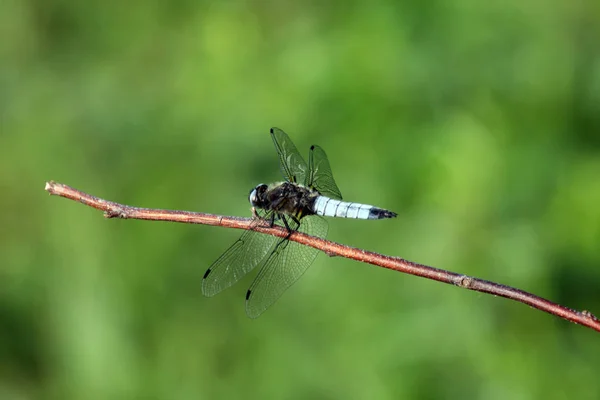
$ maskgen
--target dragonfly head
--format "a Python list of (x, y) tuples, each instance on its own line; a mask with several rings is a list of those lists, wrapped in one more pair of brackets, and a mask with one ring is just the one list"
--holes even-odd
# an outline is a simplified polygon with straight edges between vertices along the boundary
[(265, 195), (269, 186), (265, 184), (259, 184), (249, 192), (249, 201), (253, 207), (262, 208), (266, 207), (266, 200)]

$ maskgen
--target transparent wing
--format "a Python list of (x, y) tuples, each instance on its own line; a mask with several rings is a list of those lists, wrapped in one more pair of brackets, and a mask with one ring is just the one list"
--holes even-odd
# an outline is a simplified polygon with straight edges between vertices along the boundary
[(273, 127), (270, 131), (276, 149), (279, 157), (281, 170), (284, 176), (288, 181), (296, 183), (304, 183), (308, 166), (287, 134), (279, 128)]
[(305, 185), (318, 191), (323, 195), (331, 198), (341, 200), (342, 196), (340, 191), (335, 182), (326, 153), (320, 146), (314, 145), (310, 148), (309, 157), (309, 174), (307, 175)]
[[(276, 246), (252, 284), (246, 295), (246, 312), (249, 317), (256, 318), (274, 303), (293, 283), (299, 279), (312, 263), (318, 253), (316, 249), (291, 241), (283, 239)], [(319, 216), (308, 216), (302, 219), (298, 231), (322, 238), (326, 237), (328, 228), (327, 222)], [(297, 226), (292, 220), (291, 225)]]
[[(251, 230), (247, 230), (242, 234), (240, 238), (215, 261), (205, 273), (202, 283), (202, 292), (205, 296), (210, 297), (231, 286), (253, 269), (263, 260), (271, 249), (278, 238), (273, 236), (259, 233)], [(254, 225), (264, 223), (264, 220), (256, 219)]]

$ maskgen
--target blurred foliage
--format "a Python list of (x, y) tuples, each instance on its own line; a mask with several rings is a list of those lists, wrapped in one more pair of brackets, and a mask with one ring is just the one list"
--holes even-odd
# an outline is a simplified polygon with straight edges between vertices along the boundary
[(309, 272), (257, 321), (245, 317), (243, 298), (252, 276), (212, 299), (202, 297), (199, 284), (208, 265), (241, 233), (213, 227), (103, 219), (99, 212), (43, 193), (43, 182), (53, 179), (105, 198), (133, 205), (249, 216), (248, 191), (258, 183), (280, 180), (277, 159), (267, 130), (273, 125), (285, 129), (304, 153), (315, 142), (326, 150), (343, 197), (398, 211), (399, 219), (376, 222), (329, 220), (332, 240), (511, 285), (575, 308), (600, 313), (600, 7), (599, 1), (408, 2), (380, 1), (369, 2), (179, 1), (132, 1), (6, 0), (0, 3), (0, 238), (0, 399), (210, 398), (363, 399), (483, 398), (487, 399), (600, 398), (600, 344), (598, 333), (512, 302), (349, 261), (319, 256)]

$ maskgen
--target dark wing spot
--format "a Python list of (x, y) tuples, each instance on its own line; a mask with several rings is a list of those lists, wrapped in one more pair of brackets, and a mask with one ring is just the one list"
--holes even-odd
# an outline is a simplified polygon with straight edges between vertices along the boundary
[(270, 133), (273, 134), (274, 133), (274, 129), (272, 128), (270, 128)]
[(316, 145), (312, 145), (310, 148), (311, 151), (314, 150), (315, 146)]
[(205, 273), (203, 279), (206, 279), (212, 271), (212, 270), (210, 267)]
[(249, 290), (248, 289), (246, 296), (246, 301), (249, 300), (250, 296), (251, 296), (251, 292), (253, 291)]

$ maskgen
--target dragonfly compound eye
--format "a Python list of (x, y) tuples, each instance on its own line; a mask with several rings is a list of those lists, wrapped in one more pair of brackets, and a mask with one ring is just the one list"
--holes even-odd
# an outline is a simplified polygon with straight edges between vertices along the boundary
[(259, 184), (249, 192), (249, 202), (250, 202), (252, 206), (258, 206), (262, 203), (261, 199), (268, 187), (268, 185), (264, 184)]
[(251, 190), (249, 194), (249, 201), (252, 206), (256, 206), (257, 199), (256, 194), (256, 190), (255, 188)]

